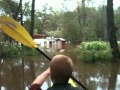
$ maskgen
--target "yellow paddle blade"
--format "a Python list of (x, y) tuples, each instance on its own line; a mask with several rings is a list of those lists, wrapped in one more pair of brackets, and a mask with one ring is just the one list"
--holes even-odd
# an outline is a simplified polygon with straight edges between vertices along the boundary
[(74, 87), (77, 87), (74, 81), (70, 78), (68, 82), (69, 83)]
[(1, 16), (0, 19), (0, 30), (1, 30), (6, 34), (17, 41), (20, 42), (25, 45), (31, 48), (37, 48), (37, 46), (30, 35), (23, 26), (18, 23), (18, 22), (11, 18), (6, 16)]

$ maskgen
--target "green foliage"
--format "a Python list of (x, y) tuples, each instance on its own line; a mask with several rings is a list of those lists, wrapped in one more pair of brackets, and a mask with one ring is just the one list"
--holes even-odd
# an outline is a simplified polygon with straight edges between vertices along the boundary
[(58, 36), (58, 38), (61, 37), (62, 37), (62, 32), (59, 30), (55, 30), (57, 31), (52, 31), (46, 32), (48, 36), (52, 36), (57, 38)]
[(109, 60), (111, 57), (111, 53), (110, 48), (108, 43), (101, 41), (95, 41), (91, 42), (82, 42), (79, 46), (78, 44), (77, 48), (74, 49), (74, 53), (78, 59), (79, 59), (86, 62), (96, 62), (100, 61), (104, 60), (102, 61)]
[(32, 56), (32, 55), (36, 55), (39, 53), (34, 49), (33, 49), (23, 46), (22, 47), (15, 43), (14, 44), (12, 43), (4, 43), (0, 42), (0, 57), (2, 58), (15, 57), (19, 57), (27, 55)]
[(115, 21), (115, 25), (117, 29), (116, 30), (116, 35), (118, 40), (120, 40), (120, 7), (118, 7), (116, 11), (115, 9), (115, 15), (114, 13), (115, 19), (114, 18)]
[(62, 33), (63, 37), (69, 41), (71, 41), (71, 43), (75, 43), (73, 44), (78, 43), (81, 41), (81, 37), (79, 24), (76, 18), (75, 19), (75, 14), (71, 12), (67, 12), (63, 14), (62, 20), (61, 24), (62, 22), (62, 26), (63, 28)]
[(31, 56), (35, 55), (39, 55), (38, 51), (36, 49), (27, 47), (26, 46), (22, 46), (22, 51), (23, 55)]
[[(40, 34), (51, 35), (52, 33), (52, 31), (58, 31), (62, 32), (63, 37), (65, 37), (65, 39), (70, 41), (74, 43), (79, 43), (82, 41), (86, 41), (97, 40), (101, 39), (102, 40), (107, 40), (106, 25), (106, 6), (100, 6), (100, 7), (96, 9), (95, 7), (90, 7), (86, 5), (84, 8), (80, 5), (78, 3), (78, 7), (73, 11), (62, 11), (61, 9), (61, 12), (57, 11), (53, 11), (53, 9), (46, 4), (47, 5), (43, 6), (42, 11), (36, 10), (35, 13), (35, 25), (34, 29), (36, 30), (35, 33), (36, 34)], [(16, 12), (18, 11), (19, 1), (20, 0), (0, 0), (0, 5), (1, 15), (7, 15), (11, 17), (15, 16)], [(22, 3), (22, 12), (23, 16), (24, 26), (29, 32), (30, 28), (31, 6), (27, 1)], [(120, 16), (119, 18), (120, 11), (120, 7), (115, 10), (115, 24), (117, 28), (116, 33), (118, 41), (119, 39), (120, 41)], [(18, 20), (20, 23), (20, 16), (19, 14)], [(86, 11), (84, 12), (83, 13), (83, 8)], [(84, 26), (83, 23), (83, 22), (85, 22)], [(64, 7), (63, 8), (64, 10)], [(19, 13), (20, 15), (20, 12)], [(57, 33), (58, 35), (58, 32)]]
[(21, 50), (21, 48), (16, 44), (6, 43), (2, 43), (1, 41), (0, 45), (0, 49), (1, 53), (0, 52), (1, 57), (13, 57), (20, 56), (21, 52), (20, 54)]
[(17, 9), (18, 3), (14, 0), (0, 0), (0, 10), (4, 12), (5, 15), (9, 15), (13, 17), (17, 11), (18, 7)]

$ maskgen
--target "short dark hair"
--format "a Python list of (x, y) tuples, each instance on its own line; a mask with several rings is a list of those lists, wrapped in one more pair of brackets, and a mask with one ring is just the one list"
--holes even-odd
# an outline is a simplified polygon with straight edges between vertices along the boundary
[(51, 76), (52, 81), (55, 83), (59, 82), (61, 83), (64, 82), (62, 83), (68, 82), (68, 81), (72, 74), (73, 70), (73, 64), (72, 59), (67, 56), (63, 55), (58, 55), (54, 56), (50, 64)]

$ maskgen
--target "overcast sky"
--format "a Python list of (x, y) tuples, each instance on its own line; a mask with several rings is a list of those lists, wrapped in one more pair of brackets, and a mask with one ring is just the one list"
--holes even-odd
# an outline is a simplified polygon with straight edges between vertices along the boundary
[[(80, 3), (80, 0), (65, 0), (68, 2), (66, 2), (63, 0), (35, 0), (35, 5), (36, 7), (34, 8), (41, 10), (42, 10), (44, 5), (47, 4), (48, 4), (48, 7), (52, 7), (54, 11), (55, 10), (59, 10), (58, 11), (64, 8), (63, 7), (63, 6), (68, 7), (66, 8), (72, 11), (77, 7), (77, 2), (79, 1)], [(100, 6), (105, 5), (106, 5), (107, 0), (92, 0), (92, 2), (91, 3), (87, 3), (87, 5), (92, 6), (90, 5), (95, 6), (97, 6), (95, 7), (102, 5)], [(120, 0), (113, 0), (114, 2), (113, 1), (114, 5), (114, 8), (118, 8), (116, 7), (120, 6)], [(26, 1), (30, 1), (31, 4), (32, 0), (24, 0), (26, 3)]]

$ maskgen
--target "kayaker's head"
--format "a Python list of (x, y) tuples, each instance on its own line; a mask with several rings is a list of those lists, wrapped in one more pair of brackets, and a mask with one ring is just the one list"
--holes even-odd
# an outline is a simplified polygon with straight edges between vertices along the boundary
[(72, 74), (73, 68), (73, 64), (72, 59), (67, 56), (63, 55), (58, 55), (54, 56), (50, 64), (51, 76), (51, 80), (52, 78), (53, 83), (67, 83)]

